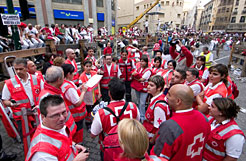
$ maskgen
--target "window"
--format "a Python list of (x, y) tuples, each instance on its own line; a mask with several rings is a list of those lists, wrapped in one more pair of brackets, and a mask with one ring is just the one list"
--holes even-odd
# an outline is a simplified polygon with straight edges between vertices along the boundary
[(221, 9), (218, 9), (218, 13), (222, 12), (221, 11)]
[(238, 8), (235, 8), (233, 12), (234, 16), (235, 15), (239, 12), (237, 12)]
[(168, 6), (169, 5), (169, 1), (166, 1), (166, 5)]
[(136, 10), (139, 10), (139, 6), (138, 7), (137, 5)]
[(235, 23), (236, 21), (236, 17), (232, 17), (231, 22), (231, 23)]
[(96, 3), (97, 7), (104, 7), (103, 0), (96, 0)]
[(239, 4), (239, 0), (236, 0), (236, 4), (234, 5), (238, 6)]
[(52, 0), (52, 2), (63, 3), (77, 4), (82, 4), (82, 0)]
[(222, 13), (225, 13), (226, 7), (223, 7), (222, 9)]
[(162, 1), (161, 4), (161, 6), (164, 6), (164, 1)]
[(229, 11), (230, 8), (227, 8), (226, 11), (226, 12), (230, 12)]
[(180, 18), (181, 16), (181, 14), (177, 14), (177, 17)]
[(115, 10), (115, 4), (114, 0), (111, 0), (111, 8), (114, 12)]
[(240, 21), (241, 23), (245, 22), (245, 16), (241, 16)]
[(242, 14), (246, 14), (246, 7), (244, 7), (243, 11), (242, 9)]
[(146, 5), (144, 5), (144, 9), (146, 9)]

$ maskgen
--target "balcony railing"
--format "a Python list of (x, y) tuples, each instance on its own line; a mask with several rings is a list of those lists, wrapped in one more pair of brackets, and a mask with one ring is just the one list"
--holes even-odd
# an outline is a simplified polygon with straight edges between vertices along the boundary
[(243, 9), (242, 14), (246, 14), (246, 10), (244, 10)]
[(237, 11), (233, 11), (232, 13), (233, 15), (237, 15), (238, 12)]

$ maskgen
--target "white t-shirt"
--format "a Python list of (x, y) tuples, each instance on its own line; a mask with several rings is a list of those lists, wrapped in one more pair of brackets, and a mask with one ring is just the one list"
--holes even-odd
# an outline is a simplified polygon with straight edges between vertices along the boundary
[[(156, 106), (154, 110), (154, 124), (153, 124), (155, 128), (159, 128), (160, 124), (165, 121), (166, 121), (166, 115), (165, 111), (161, 108), (160, 107)], [(152, 98), (151, 99), (150, 104), (158, 97), (162, 94), (162, 92), (156, 96)]]
[(49, 28), (51, 32), (52, 35), (55, 36), (55, 28), (53, 29), (54, 28)]
[[(144, 80), (146, 81), (150, 78), (151, 74), (151, 71), (149, 70), (143, 74), (142, 78), (146, 79)], [(143, 69), (142, 67), (139, 73), (141, 73)]]
[[(103, 130), (102, 125), (99, 114), (99, 112), (97, 112), (94, 117), (94, 119), (91, 126), (91, 134), (95, 135), (95, 136), (99, 135), (102, 131)], [(137, 115), (136, 119), (139, 120), (140, 120), (140, 114), (138, 108), (137, 109)], [(118, 101), (111, 101), (111, 103), (114, 102), (120, 102)], [(121, 101), (125, 101), (124, 98), (123, 100), (119, 100)], [(123, 106), (122, 107), (123, 109)]]
[[(189, 84), (190, 84), (194, 81), (191, 82), (186, 81), (186, 85), (190, 86), (191, 89), (191, 88), (194, 94), (194, 96), (197, 96), (199, 93), (202, 92), (202, 90), (201, 88), (200, 85), (197, 84), (191, 85), (191, 86)], [(195, 81), (195, 80), (194, 80)]]
[(203, 74), (202, 77), (202, 79), (207, 79), (209, 75), (209, 73), (208, 69), (206, 69)]
[(36, 28), (32, 27), (31, 31), (27, 26), (25, 29), (25, 33), (26, 33), (31, 36), (34, 36), (35, 38), (36, 34), (38, 34), (38, 32)]
[[(239, 158), (242, 152), (244, 143), (245, 143), (245, 139), (243, 135), (237, 134), (235, 134), (225, 141), (226, 152), (226, 156), (227, 155), (234, 158)], [(223, 125), (229, 122), (230, 120), (229, 118), (228, 120), (224, 120), (221, 124), (215, 124), (216, 120), (213, 121), (211, 125), (211, 131), (218, 127), (222, 124)]]
[[(69, 100), (72, 104), (75, 104), (79, 102), (80, 98), (76, 90), (76, 89), (73, 88), (69, 88), (65, 94), (65, 98)], [(72, 83), (76, 88), (76, 86), (71, 80), (70, 83)]]
[[(30, 160), (31, 161), (58, 161), (58, 158), (50, 154), (43, 152), (36, 152)], [(51, 129), (47, 127), (42, 124), (41, 123), (41, 128), (42, 128), (54, 131), (66, 136), (68, 136), (65, 129), (66, 129), (66, 127), (65, 125), (62, 129), (58, 130)]]

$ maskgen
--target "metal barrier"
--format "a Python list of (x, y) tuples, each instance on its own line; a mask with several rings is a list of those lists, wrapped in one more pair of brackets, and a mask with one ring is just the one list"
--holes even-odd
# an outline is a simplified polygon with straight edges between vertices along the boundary
[[(9, 107), (5, 107), (1, 99), (0, 104), (0, 112), (2, 116), (1, 120), (2, 120), (4, 126), (9, 136), (13, 138), (17, 138), (15, 139), (19, 142), (21, 142), (21, 139), (16, 127), (14, 125), (11, 119), (10, 118), (11, 114), (12, 116), (12, 112), (13, 111), (9, 110)], [(6, 111), (8, 108), (8, 112)]]

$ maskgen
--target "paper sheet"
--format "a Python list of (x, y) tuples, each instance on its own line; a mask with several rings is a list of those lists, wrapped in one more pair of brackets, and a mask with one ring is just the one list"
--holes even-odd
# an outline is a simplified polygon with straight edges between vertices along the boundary
[(85, 86), (86, 85), (88, 87), (88, 91), (90, 91), (99, 83), (103, 76), (104, 75), (99, 75), (97, 74), (93, 76), (86, 82)]

